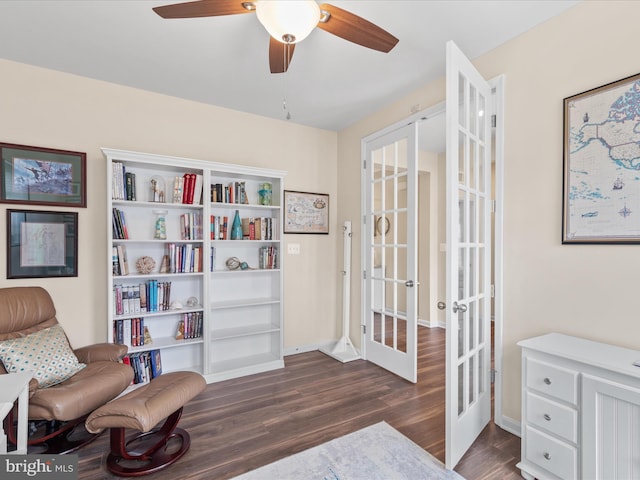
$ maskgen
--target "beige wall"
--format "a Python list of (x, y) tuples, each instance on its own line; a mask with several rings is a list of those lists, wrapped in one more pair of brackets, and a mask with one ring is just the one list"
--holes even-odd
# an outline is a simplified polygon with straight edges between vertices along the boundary
[[(105, 161), (99, 147), (108, 147), (286, 170), (286, 189), (326, 193), (330, 195), (330, 235), (285, 235), (284, 242), (300, 243), (300, 256), (285, 255), (285, 348), (321, 342), (337, 337), (336, 321), (338, 309), (335, 285), (338, 279), (336, 242), (338, 236), (337, 193), (337, 133), (265, 118), (7, 61), (0, 60), (0, 141), (5, 142), (87, 152), (88, 209), (76, 209), (79, 213), (79, 276), (75, 278), (31, 279), (6, 280), (6, 234), (0, 234), (0, 286), (40, 285), (48, 289), (55, 301), (59, 318), (75, 347), (106, 339), (107, 326), (106, 309), (109, 291), (106, 284), (107, 226), (110, 221), (106, 206)], [(23, 208), (0, 203), (0, 212), (4, 232), (6, 208)], [(32, 209), (66, 210), (58, 207), (23, 206)]]
[[(485, 78), (506, 74), (504, 248), (504, 414), (514, 419), (520, 419), (520, 353), (516, 341), (554, 330), (629, 347), (640, 349), (640, 324), (637, 313), (640, 307), (638, 264), (638, 246), (561, 245), (563, 98), (640, 72), (640, 62), (637, 52), (637, 20), (640, 16), (640, 2), (610, 1), (587, 1), (473, 61)], [(341, 200), (339, 220), (358, 217), (360, 206), (359, 178), (360, 138), (409, 116), (412, 105), (419, 104), (424, 108), (445, 100), (444, 79), (439, 79), (386, 108), (340, 132), (338, 142), (339, 171), (338, 188)], [(360, 269), (360, 232), (356, 223), (353, 238), (354, 272)], [(361, 319), (359, 282), (355, 281), (353, 287), (352, 318)], [(351, 337), (359, 341), (359, 334), (355, 325)]]

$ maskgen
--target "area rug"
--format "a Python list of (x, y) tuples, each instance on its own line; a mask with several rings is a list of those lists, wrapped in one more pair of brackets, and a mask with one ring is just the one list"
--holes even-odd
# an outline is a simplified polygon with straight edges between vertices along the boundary
[(385, 422), (381, 422), (365, 428), (236, 477), (234, 480), (465, 480), (455, 472), (446, 469), (442, 463)]

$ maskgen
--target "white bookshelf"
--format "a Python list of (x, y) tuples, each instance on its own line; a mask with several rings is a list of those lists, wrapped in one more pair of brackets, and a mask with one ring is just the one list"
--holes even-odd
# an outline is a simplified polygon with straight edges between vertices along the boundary
[[(131, 353), (157, 349), (161, 351), (163, 371), (192, 370), (203, 374), (208, 383), (283, 367), (282, 202), (286, 172), (199, 160), (103, 148), (103, 153), (107, 160), (107, 183), (109, 198), (107, 203), (108, 241), (108, 340), (114, 342), (114, 321), (143, 317), (153, 339), (150, 345), (129, 347)], [(135, 286), (151, 279), (171, 283), (171, 301), (180, 302), (180, 308), (163, 311), (117, 314), (113, 295), (114, 285)], [(183, 273), (158, 272), (170, 244), (188, 245), (202, 248), (202, 271)], [(186, 173), (201, 175), (203, 185), (202, 202), (198, 204), (173, 203), (173, 179)], [(269, 239), (228, 239), (236, 209), (241, 218), (262, 219), (260, 223), (272, 225)], [(136, 201), (113, 198), (113, 163), (122, 163), (127, 171), (136, 174)], [(185, 313), (202, 313), (202, 337), (175, 340), (178, 323)], [(244, 185), (247, 200), (241, 204), (212, 198), (212, 185)], [(186, 213), (202, 216), (202, 235), (194, 239), (185, 240), (180, 237), (180, 216)], [(114, 275), (112, 264), (113, 246), (125, 247), (130, 274), (122, 276)], [(128, 239), (113, 239), (112, 208), (124, 211), (129, 235)], [(166, 240), (154, 239), (156, 210), (166, 211)], [(152, 201), (151, 177), (163, 179), (165, 184), (165, 203)], [(136, 272), (135, 261), (143, 255), (152, 257), (157, 265), (150, 275)], [(227, 239), (214, 238), (212, 219), (227, 217)], [(260, 269), (260, 248), (276, 252), (276, 264)], [(272, 185), (272, 205), (261, 205), (258, 192), (266, 182)], [(229, 270), (225, 262), (233, 256), (248, 264), (248, 269)], [(197, 298), (197, 306), (187, 306), (189, 297)], [(215, 265), (211, 260), (215, 249)]]

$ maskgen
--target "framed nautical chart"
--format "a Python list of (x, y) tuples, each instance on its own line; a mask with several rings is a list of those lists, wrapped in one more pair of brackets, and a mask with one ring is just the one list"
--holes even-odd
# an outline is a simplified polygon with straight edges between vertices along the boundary
[(563, 222), (563, 243), (640, 244), (640, 73), (564, 99), (564, 157)]

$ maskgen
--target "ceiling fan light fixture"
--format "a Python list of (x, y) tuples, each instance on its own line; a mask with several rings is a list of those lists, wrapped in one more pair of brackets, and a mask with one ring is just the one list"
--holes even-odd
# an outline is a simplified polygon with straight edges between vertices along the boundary
[(284, 43), (298, 43), (308, 36), (312, 30), (316, 27), (320, 19), (321, 15), (319, 6), (315, 0), (258, 0), (256, 3), (256, 12), (258, 19), (272, 37), (277, 40)]

